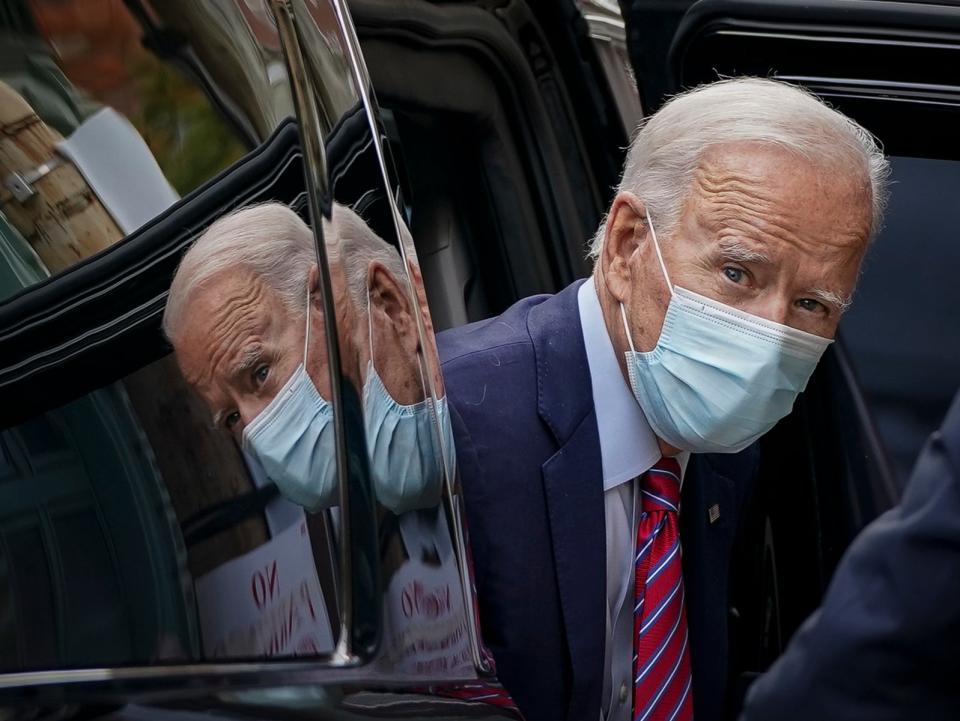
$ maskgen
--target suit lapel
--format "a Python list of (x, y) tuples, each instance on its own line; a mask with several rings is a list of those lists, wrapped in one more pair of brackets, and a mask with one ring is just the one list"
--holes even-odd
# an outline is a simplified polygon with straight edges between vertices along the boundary
[(729, 602), (728, 583), (731, 554), (737, 527), (757, 474), (759, 451), (755, 445), (740, 453), (725, 455), (716, 454), (692, 455), (683, 481), (682, 506), (679, 519), (683, 552), (683, 565), (693, 677), (694, 716), (699, 719), (720, 719), (726, 695), (727, 679), (727, 649), (728, 641), (727, 618)]
[(528, 325), (537, 359), (538, 408), (541, 418), (556, 439), (558, 450), (541, 467), (548, 510), (558, 589), (572, 671), (570, 702), (567, 717), (571, 719), (593, 718), (598, 712), (601, 701), (604, 637), (604, 615), (606, 558), (601, 456), (589, 372), (579, 317), (577, 294), (580, 283), (575, 284), (531, 310)]

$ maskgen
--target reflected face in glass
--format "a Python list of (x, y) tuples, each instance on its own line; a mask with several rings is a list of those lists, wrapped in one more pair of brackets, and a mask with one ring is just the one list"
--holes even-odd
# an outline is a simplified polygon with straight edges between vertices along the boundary
[[(414, 260), (409, 260), (407, 264), (411, 283), (413, 287), (424, 328), (424, 345), (423, 354), (426, 365), (426, 370), (432, 378), (434, 392), (438, 398), (444, 397), (445, 393), (434, 329), (426, 296), (426, 291), (418, 263)], [(409, 245), (412, 247), (412, 238)]]
[[(185, 378), (196, 390), (210, 408), (217, 426), (226, 429), (239, 441), (245, 428), (267, 407), (304, 359), (304, 346), (307, 320), (303, 314), (296, 314), (266, 282), (255, 274), (241, 268), (221, 274), (193, 293), (189, 301), (188, 315), (174, 343), (178, 363)], [(306, 360), (306, 370), (324, 399), (330, 398), (330, 384), (323, 344), (325, 329), (318, 294), (313, 291), (310, 295), (310, 345)], [(306, 310), (308, 287), (316, 291), (317, 271), (314, 265), (303, 289), (303, 302)]]
[[(400, 404), (409, 405), (422, 401), (425, 395), (420, 376), (417, 355), (420, 344), (412, 307), (402, 279), (397, 278), (384, 264), (374, 261), (369, 265), (368, 276), (369, 298), (368, 313), (367, 342), (361, 345), (361, 359), (373, 360), (373, 365), (391, 397)], [(362, 362), (361, 367), (367, 368), (367, 362)]]
[(422, 401), (425, 396), (418, 358), (421, 344), (404, 265), (397, 249), (382, 238), (352, 209), (336, 202), (330, 219), (324, 221), (323, 235), (330, 264), (331, 283), (334, 292), (344, 372), (360, 389), (368, 379), (371, 361), (385, 388), (396, 402), (407, 405)]
[(435, 423), (444, 421), (447, 415), (438, 403), (429, 401), (422, 366), (425, 350), (417, 322), (417, 295), (412, 291), (408, 270), (397, 248), (383, 239), (357, 213), (336, 203), (331, 217), (324, 227), (327, 254), (331, 261), (331, 279), (342, 277), (356, 322), (351, 329), (340, 326), (341, 334), (352, 331), (357, 364), (362, 370), (362, 404), (371, 475), (377, 498), (384, 507), (396, 513), (432, 506), (439, 502), (445, 463)]

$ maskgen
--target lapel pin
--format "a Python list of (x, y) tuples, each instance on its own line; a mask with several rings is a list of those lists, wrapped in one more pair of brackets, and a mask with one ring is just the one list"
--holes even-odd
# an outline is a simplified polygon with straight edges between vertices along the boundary
[(710, 524), (714, 524), (718, 520), (720, 516), (720, 509), (719, 504), (714, 504), (708, 508), (708, 516)]

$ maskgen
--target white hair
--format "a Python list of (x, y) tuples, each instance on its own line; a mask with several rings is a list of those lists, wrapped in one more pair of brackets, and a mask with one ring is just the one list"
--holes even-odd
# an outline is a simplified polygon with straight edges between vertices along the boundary
[[(760, 142), (783, 148), (820, 167), (862, 175), (864, 183), (869, 185), (872, 205), (871, 236), (879, 229), (886, 203), (889, 165), (873, 136), (865, 129), (803, 89), (780, 81), (758, 78), (737, 78), (710, 83), (676, 96), (642, 123), (630, 146), (618, 192), (629, 191), (642, 199), (662, 235), (669, 235), (679, 218), (704, 154), (711, 148), (735, 142)], [(600, 254), (606, 229), (605, 217), (590, 245), (589, 257), (596, 258)]]
[[(241, 269), (249, 270), (275, 292), (294, 317), (302, 317), (306, 310), (306, 288), (310, 271), (317, 259), (313, 233), (295, 212), (280, 203), (270, 202), (242, 208), (220, 218), (201, 235), (184, 255), (171, 284), (163, 317), (163, 330), (168, 339), (174, 341), (189, 310), (189, 303), (195, 292), (222, 274)], [(396, 249), (377, 236), (355, 212), (339, 204), (334, 204), (331, 219), (322, 222), (329, 261), (342, 260), (348, 291), (360, 308), (366, 308), (368, 270), (370, 262), (379, 261), (400, 278), (403, 273), (403, 264)]]
[(401, 285), (405, 274), (404, 265), (398, 250), (378, 236), (355, 211), (335, 203), (331, 222), (324, 221), (324, 231), (328, 258), (331, 263), (341, 261), (344, 272), (347, 287), (353, 301), (359, 309), (366, 309), (368, 300), (367, 293), (368, 289), (367, 276), (371, 262), (381, 262)]

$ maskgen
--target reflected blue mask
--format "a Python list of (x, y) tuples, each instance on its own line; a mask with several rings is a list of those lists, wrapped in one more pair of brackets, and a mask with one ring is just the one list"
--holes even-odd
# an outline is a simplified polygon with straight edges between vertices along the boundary
[(306, 369), (310, 337), (309, 296), (308, 290), (306, 314), (306, 332), (303, 359), (281, 390), (243, 431), (242, 440), (244, 449), (254, 455), (285, 497), (311, 511), (335, 505), (337, 501), (336, 447), (332, 408), (329, 402), (322, 398)]
[[(435, 401), (431, 397), (411, 405), (404, 405), (396, 401), (389, 393), (376, 370), (373, 359), (372, 308), (368, 294), (367, 304), (370, 353), (363, 393), (364, 423), (374, 485), (378, 499), (384, 506), (395, 513), (433, 506), (439, 503), (444, 475), (444, 464), (453, 472), (453, 441), (445, 396)], [(444, 435), (440, 443), (437, 426)]]
[(630, 349), (625, 354), (629, 380), (634, 395), (655, 434), (674, 447), (693, 452), (733, 453), (745, 449), (790, 412), (797, 396), (804, 389), (819, 360), (831, 340), (761, 318), (671, 284), (649, 214), (648, 221), (656, 253), (671, 296), (657, 345), (651, 352), (636, 352), (622, 303), (620, 309)]

